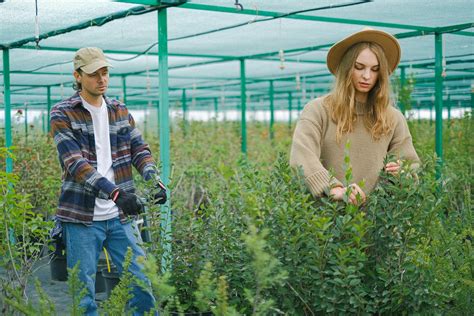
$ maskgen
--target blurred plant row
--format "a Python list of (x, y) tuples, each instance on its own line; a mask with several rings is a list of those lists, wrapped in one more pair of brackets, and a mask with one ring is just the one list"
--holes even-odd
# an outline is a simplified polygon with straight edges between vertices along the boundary
[[(444, 128), (444, 158), (441, 179), (436, 179), (434, 149), (434, 126), (427, 122), (409, 122), (416, 148), (423, 162), (416, 179), (408, 170), (398, 176), (382, 174), (379, 184), (366, 203), (359, 207), (323, 198), (316, 201), (310, 196), (300, 175), (288, 166), (288, 154), (292, 133), (285, 124), (275, 126), (275, 139), (269, 140), (268, 125), (254, 122), (248, 128), (248, 157), (240, 155), (240, 124), (231, 122), (194, 122), (188, 125), (186, 136), (182, 133), (184, 125), (174, 125), (171, 138), (172, 244), (172, 270), (165, 274), (161, 273), (162, 239), (159, 209), (151, 206), (147, 212), (148, 232), (152, 242), (147, 243), (149, 258), (144, 264), (151, 280), (157, 301), (157, 309), (164, 315), (171, 313), (212, 313), (216, 315), (260, 315), (373, 314), (471, 314), (474, 302), (474, 271), (472, 195), (474, 145), (473, 120), (469, 115), (464, 118), (450, 121)], [(48, 244), (49, 230), (60, 187), (61, 174), (53, 142), (45, 136), (35, 136), (26, 143), (19, 138), (15, 150), (14, 174), (6, 174), (1, 166), (2, 213), (0, 221), (2, 265), (0, 302), (6, 312), (34, 315), (55, 314), (50, 299), (38, 283), (40, 304), (31, 304), (25, 292), (37, 260), (47, 252), (41, 250)], [(127, 296), (127, 286), (120, 286), (102, 307), (110, 315), (123, 315)], [(145, 135), (158, 159), (158, 137)], [(77, 303), (81, 285), (72, 282), (72, 301)], [(145, 183), (136, 175), (140, 192), (146, 192)], [(79, 309), (74, 303), (70, 313)], [(2, 151), (2, 164), (7, 153)]]

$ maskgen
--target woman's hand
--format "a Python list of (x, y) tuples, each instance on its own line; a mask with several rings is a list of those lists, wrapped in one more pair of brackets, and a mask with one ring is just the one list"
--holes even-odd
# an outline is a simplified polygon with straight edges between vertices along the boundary
[(343, 200), (344, 197), (349, 187), (351, 191), (351, 192), (349, 196), (349, 203), (356, 205), (363, 204), (366, 200), (366, 196), (362, 189), (356, 184), (352, 184), (347, 187), (343, 187), (339, 186), (331, 189), (330, 192), (330, 196), (335, 200)]
[(330, 191), (330, 197), (335, 200), (343, 200), (344, 195), (346, 191), (346, 188), (341, 186), (339, 186), (332, 188)]
[(395, 161), (397, 162), (390, 162), (385, 165), (384, 170), (389, 173), (393, 175), (397, 175), (400, 170), (401, 166), (401, 164), (400, 160)]

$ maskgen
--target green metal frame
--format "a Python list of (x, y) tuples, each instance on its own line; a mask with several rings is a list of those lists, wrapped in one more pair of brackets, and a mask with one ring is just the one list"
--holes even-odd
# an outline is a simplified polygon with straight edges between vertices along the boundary
[(122, 80), (122, 87), (123, 99), (123, 103), (127, 104), (127, 89), (126, 80), (126, 76), (123, 75), (121, 76)]
[(435, 91), (435, 111), (436, 115), (435, 120), (436, 120), (435, 131), (435, 146), (437, 158), (437, 177), (439, 178), (441, 174), (441, 170), (443, 159), (442, 129), (442, 119), (443, 97), (443, 79), (442, 74), (443, 70), (442, 65), (442, 58), (443, 54), (442, 47), (442, 33), (435, 33), (435, 76), (436, 80)]
[[(399, 67), (400, 69), (400, 93), (404, 90), (406, 82), (406, 75), (405, 71), (406, 67)], [(399, 102), (399, 106), (401, 111), (404, 116), (405, 114), (405, 110), (406, 106), (403, 102)]]
[(51, 130), (50, 117), (51, 107), (52, 103), (51, 96), (51, 88), (49, 85), (47, 88), (47, 119), (48, 123), (47, 126), (47, 130), (48, 134), (49, 134)]
[[(240, 99), (241, 117), (241, 152), (247, 155), (247, 142), (246, 101), (247, 89), (251, 84), (270, 81), (270, 91), (264, 88), (254, 90), (262, 95), (269, 94), (271, 116), (270, 121), (270, 139), (274, 138), (274, 115), (276, 94), (274, 88), (274, 81), (293, 81), (295, 74), (275, 78), (246, 78), (245, 60), (277, 60), (278, 51), (242, 56), (228, 56), (208, 54), (185, 54), (168, 52), (168, 41), (180, 39), (169, 39), (167, 31), (167, 7), (181, 4), (182, 9), (201, 10), (264, 17), (282, 18), (318, 22), (337, 23), (402, 29), (408, 31), (394, 35), (400, 39), (422, 36), (434, 35), (435, 45), (435, 60), (419, 62), (408, 65), (404, 64), (400, 65), (400, 78), (402, 88), (406, 83), (406, 67), (429, 69), (434, 66), (435, 73), (434, 77), (417, 79), (416, 86), (422, 88), (426, 83), (435, 87), (435, 110), (436, 114), (435, 141), (436, 153), (438, 158), (437, 175), (440, 176), (443, 157), (442, 130), (443, 82), (474, 79), (474, 69), (465, 69), (466, 75), (442, 78), (442, 60), (443, 56), (442, 45), (443, 33), (472, 37), (474, 33), (466, 30), (474, 27), (474, 23), (466, 23), (441, 27), (428, 27), (416, 25), (338, 18), (299, 14), (288, 14), (279, 12), (248, 9), (237, 11), (233, 7), (187, 3), (160, 0), (124, 0), (119, 2), (137, 3), (148, 6), (139, 6), (120, 12), (86, 21), (79, 24), (49, 32), (40, 35), (40, 40), (61, 34), (94, 26), (99, 26), (114, 20), (136, 15), (157, 11), (158, 19), (158, 53), (148, 53), (159, 58), (159, 68), (150, 70), (159, 76), (159, 123), (161, 174), (164, 184), (169, 185), (170, 167), (169, 101), (168, 70), (194, 66), (199, 66), (238, 60), (240, 67), (240, 76), (229, 78), (204, 78), (216, 81), (235, 81), (224, 85), (237, 91), (236, 96), (227, 99)], [(3, 64), (5, 111), (5, 143), (7, 150), (12, 146), (11, 123), (11, 94), (35, 87), (44, 87), (44, 85), (15, 85), (18, 89), (11, 90), (10, 73), (24, 73), (24, 71), (10, 71), (9, 48), (37, 49), (36, 45), (25, 45), (34, 42), (37, 38), (31, 37), (0, 46), (3, 51)], [(171, 268), (169, 260), (171, 252), (171, 206), (169, 201), (162, 209), (162, 223), (165, 253), (162, 259), (162, 266), (165, 271)], [(207, 58), (211, 60), (168, 67), (168, 56)], [(289, 88), (279, 89), (278, 94), (288, 96), (288, 110), (291, 115), (292, 109), (292, 98), (296, 96), (298, 114), (301, 110), (300, 92)], [(326, 43), (321, 45), (284, 50), (286, 54), (321, 50), (329, 48), (333, 43)], [(136, 98), (137, 93), (127, 95), (126, 76), (143, 75), (145, 70), (118, 75), (122, 77), (122, 85), (124, 100)], [(170, 90), (182, 90), (183, 116), (186, 131), (187, 120), (186, 87), (174, 87)], [(50, 132), (49, 119), (52, 99), (51, 90), (55, 85), (47, 85), (47, 131)], [(303, 76), (308, 82), (313, 79), (322, 82), (321, 78), (330, 78), (331, 74), (325, 72)], [(45, 51), (74, 51), (78, 48), (46, 47), (40, 47)], [(129, 50), (105, 50), (106, 53), (138, 54), (143, 53)], [(302, 61), (287, 57), (286, 62), (298, 62), (324, 64), (324, 60)], [(217, 119), (218, 111), (218, 102), (215, 96), (195, 99), (207, 100), (213, 99)], [(218, 91), (223, 85), (207, 84), (198, 89), (214, 89)], [(447, 64), (472, 62), (472, 59), (447, 60)], [(6, 165), (7, 172), (12, 172), (13, 162), (11, 158), (7, 158)], [(474, 90), (471, 89), (470, 104), (474, 108)], [(146, 104), (150, 101), (133, 101), (134, 105)], [(447, 99), (448, 111), (451, 106), (451, 93)], [(324, 92), (326, 88), (317, 88), (317, 93)], [(27, 122), (25, 109), (25, 132), (27, 133)], [(50, 72), (34, 72), (38, 74), (53, 74)], [(211, 31), (189, 36), (201, 36)], [(143, 89), (143, 87), (127, 87), (131, 89)], [(405, 113), (405, 105), (401, 104), (401, 110)], [(291, 119), (290, 115), (288, 124), (291, 129)], [(237, 94), (240, 84), (240, 96)]]
[(241, 151), (246, 157), (247, 153), (247, 139), (246, 116), (246, 84), (245, 63), (245, 59), (240, 59), (240, 63), (241, 97)]
[(288, 120), (288, 127), (290, 131), (292, 127), (292, 110), (293, 112), (292, 105), (292, 93), (290, 92), (288, 92), (288, 113), (289, 111)]
[(28, 105), (29, 104), (25, 103), (24, 116), (24, 125), (25, 139), (25, 143), (29, 142), (28, 141)]
[(182, 98), (181, 103), (182, 101), (183, 120), (183, 133), (185, 137), (187, 134), (188, 127), (187, 118), (187, 102), (186, 93), (186, 89), (183, 89), (182, 92)]
[[(108, 15), (96, 18), (79, 24), (64, 28), (45, 33), (39, 35), (39, 40), (40, 40), (70, 32), (77, 30), (84, 29), (88, 28), (92, 26), (101, 26), (109, 22), (117, 19), (124, 18), (131, 15), (139, 15), (148, 13), (159, 9), (159, 7), (152, 7), (138, 6), (132, 8), (128, 10), (118, 12)], [(4, 45), (0, 45), (0, 49), (10, 48), (17, 48), (22, 46), (27, 43), (35, 42), (38, 39), (35, 37), (30, 37)]]
[(214, 109), (216, 121), (218, 120), (218, 98), (214, 98)]
[[(5, 148), (9, 151), (12, 145), (11, 122), (11, 98), (10, 91), (11, 87), (10, 82), (10, 68), (9, 49), (3, 49), (3, 66), (4, 88), (4, 99), (5, 111), (4, 109), (5, 117)], [(13, 170), (13, 161), (11, 157), (6, 157), (6, 172), (10, 174)]]
[(269, 89), (270, 109), (270, 122), (269, 131), (270, 139), (273, 140), (274, 138), (274, 84), (273, 80), (270, 80), (269, 83)]
[[(158, 12), (158, 32), (159, 54), (159, 127), (160, 144), (161, 176), (163, 182), (168, 188), (171, 168), (170, 159), (170, 135), (169, 112), (168, 81), (168, 54), (167, 9), (160, 9)], [(162, 259), (162, 272), (170, 271), (171, 267), (171, 246), (172, 234), (171, 224), (172, 220), (171, 213), (171, 205), (169, 197), (169, 190), (167, 190), (168, 198), (167, 202), (161, 207), (161, 218), (162, 242), (164, 251)]]

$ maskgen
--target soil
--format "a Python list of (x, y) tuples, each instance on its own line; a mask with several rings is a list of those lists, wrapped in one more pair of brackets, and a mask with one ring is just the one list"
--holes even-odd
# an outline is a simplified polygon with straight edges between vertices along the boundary
[[(33, 302), (38, 302), (38, 294), (35, 287), (35, 277), (41, 282), (41, 286), (54, 304), (56, 313), (58, 315), (69, 315), (72, 302), (72, 300), (69, 294), (67, 281), (56, 281), (51, 279), (51, 273), (50, 268), (49, 259), (48, 257), (41, 260), (35, 265), (34, 272), (28, 283), (26, 293), (29, 300)], [(100, 302), (106, 299), (106, 292), (102, 293), (97, 293), (96, 298), (97, 304), (100, 305)]]

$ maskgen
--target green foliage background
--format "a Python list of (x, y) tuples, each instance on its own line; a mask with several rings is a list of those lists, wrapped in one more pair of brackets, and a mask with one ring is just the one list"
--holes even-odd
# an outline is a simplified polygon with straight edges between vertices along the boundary
[[(315, 200), (308, 193), (301, 177), (288, 167), (288, 154), (291, 141), (291, 132), (286, 124), (276, 124), (274, 141), (269, 139), (268, 126), (264, 123), (249, 123), (247, 159), (240, 155), (240, 124), (232, 122), (190, 123), (186, 138), (180, 124), (173, 126), (171, 141), (172, 169), (171, 180), (173, 220), (173, 268), (171, 273), (160, 275), (160, 259), (146, 263), (160, 310), (210, 311), (217, 315), (262, 315), (273, 314), (304, 315), (352, 313), (357, 314), (470, 314), (473, 305), (474, 275), (472, 195), (474, 143), (472, 117), (445, 123), (444, 135), (445, 153), (442, 179), (435, 178), (434, 127), (427, 122), (411, 122), (410, 126), (417, 151), (424, 163), (415, 179), (407, 169), (399, 178), (382, 174), (379, 185), (363, 206), (357, 207), (325, 199)], [(14, 190), (30, 194), (32, 209), (46, 217), (52, 215), (59, 190), (60, 173), (54, 146), (48, 138), (38, 136), (27, 144), (19, 142), (15, 172), (19, 178)], [(159, 208), (151, 206), (148, 211), (149, 230), (152, 240), (147, 248), (152, 259), (162, 256)], [(157, 159), (159, 146), (157, 136), (145, 135)], [(141, 191), (146, 192), (145, 183), (136, 175)], [(2, 246), (6, 237), (2, 234)]]

